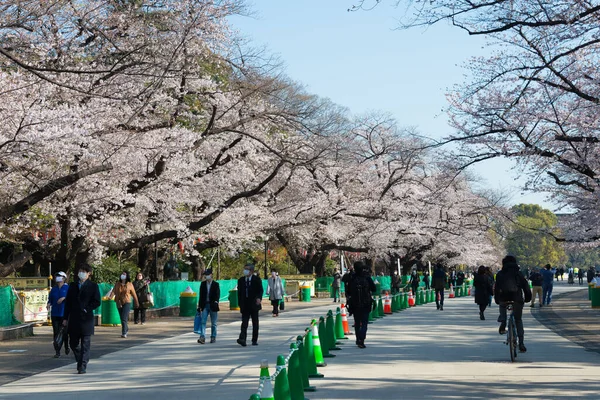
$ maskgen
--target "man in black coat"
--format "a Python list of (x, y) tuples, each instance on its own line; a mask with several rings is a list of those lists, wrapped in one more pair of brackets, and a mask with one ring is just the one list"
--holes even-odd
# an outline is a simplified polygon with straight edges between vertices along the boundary
[(87, 264), (83, 264), (79, 267), (78, 274), (78, 278), (69, 287), (65, 302), (64, 318), (63, 325), (68, 326), (69, 344), (77, 362), (77, 370), (79, 374), (85, 374), (90, 355), (91, 337), (94, 333), (94, 316), (93, 312), (101, 303), (99, 288), (97, 284), (91, 281), (92, 268)]
[(508, 301), (513, 303), (513, 313), (519, 341), (519, 350), (524, 353), (526, 350), (524, 343), (524, 331), (522, 317), (524, 303), (531, 301), (532, 293), (527, 281), (521, 272), (515, 257), (511, 255), (507, 255), (502, 261), (502, 269), (496, 274), (496, 283), (494, 295), (496, 304), (499, 304), (499, 309), (500, 315), (497, 321), (501, 323), (499, 330), (499, 334), (506, 334), (507, 312), (506, 306)]
[(253, 275), (254, 269), (254, 265), (248, 263), (244, 268), (244, 275), (238, 281), (238, 302), (242, 316), (241, 331), (237, 343), (242, 346), (246, 346), (247, 330), (250, 317), (252, 320), (252, 345), (258, 345), (259, 321), (259, 311), (261, 308), (261, 302), (263, 295), (263, 288), (261, 279), (257, 276)]

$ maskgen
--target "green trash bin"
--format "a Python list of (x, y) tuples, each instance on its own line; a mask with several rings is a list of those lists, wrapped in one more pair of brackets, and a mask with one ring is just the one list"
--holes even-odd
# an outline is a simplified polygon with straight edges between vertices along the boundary
[(591, 304), (592, 308), (596, 308), (594, 309), (600, 308), (600, 287), (595, 287), (591, 288)]
[(238, 302), (238, 293), (237, 288), (235, 288), (229, 291), (229, 298), (228, 296), (230, 306), (230, 310), (240, 310)]
[(310, 286), (303, 286), (300, 288), (301, 292), (301, 301), (304, 302), (310, 302), (311, 300), (311, 293), (310, 295), (311, 290)]
[(117, 308), (116, 303), (113, 299), (109, 299), (105, 297), (101, 302), (101, 326), (120, 326), (121, 324), (120, 316)]
[(196, 293), (182, 292), (180, 295), (180, 310), (179, 317), (192, 317), (196, 315), (197, 311), (198, 297)]

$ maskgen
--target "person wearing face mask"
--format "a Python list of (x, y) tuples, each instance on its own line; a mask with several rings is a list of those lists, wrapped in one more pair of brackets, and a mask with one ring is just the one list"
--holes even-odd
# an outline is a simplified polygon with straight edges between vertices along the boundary
[[(69, 285), (66, 283), (67, 275), (62, 271), (57, 274), (55, 279), (56, 285), (50, 290), (47, 307), (51, 312), (51, 318), (53, 330), (53, 338), (56, 338), (62, 325), (64, 314), (65, 301), (68, 291)], [(63, 341), (65, 349), (65, 354), (69, 355), (68, 338), (68, 334), (65, 332), (63, 336)], [(54, 347), (56, 352), (54, 358), (59, 358), (61, 348), (54, 343)]]
[(216, 343), (217, 327), (217, 322), (219, 309), (220, 291), (219, 283), (213, 280), (212, 269), (208, 269), (204, 271), (205, 280), (200, 285), (199, 301), (197, 310), (201, 317), (200, 326), (197, 332), (200, 336), (197, 342), (204, 345), (205, 341), (206, 326), (209, 314), (211, 321), (211, 332), (210, 343)]
[(140, 307), (137, 295), (134, 287), (130, 280), (129, 272), (123, 271), (118, 282), (114, 286), (113, 292), (120, 317), (122, 330), (121, 338), (127, 338), (128, 330), (128, 320), (131, 307), (131, 301), (133, 297), (136, 309)]
[(91, 343), (91, 337), (94, 333), (94, 316), (93, 311), (101, 305), (100, 291), (98, 285), (90, 279), (92, 272), (92, 268), (87, 264), (82, 264), (78, 269), (78, 279), (69, 286), (65, 302), (63, 326), (68, 326), (69, 344), (77, 362), (77, 370), (79, 374), (85, 374), (90, 355)]
[(252, 345), (258, 345), (259, 321), (259, 311), (261, 308), (261, 302), (263, 294), (263, 288), (261, 279), (257, 276), (253, 275), (254, 269), (254, 265), (250, 264), (246, 264), (243, 271), (243, 276), (239, 278), (237, 287), (238, 291), (238, 302), (242, 316), (241, 331), (237, 343), (242, 346), (246, 346), (247, 330), (250, 317), (252, 320)]
[(136, 294), (138, 301), (139, 306), (134, 309), (134, 324), (138, 324), (141, 320), (141, 325), (144, 325), (146, 320), (146, 311), (145, 302), (147, 301), (148, 293), (148, 288), (149, 282), (143, 279), (143, 275), (142, 272), (138, 272), (135, 280), (133, 284)]
[(284, 290), (281, 279), (278, 275), (276, 271), (272, 271), (271, 275), (268, 279), (267, 294), (270, 300), (273, 307), (272, 313), (273, 317), (278, 317), (279, 311), (279, 306), (284, 295)]

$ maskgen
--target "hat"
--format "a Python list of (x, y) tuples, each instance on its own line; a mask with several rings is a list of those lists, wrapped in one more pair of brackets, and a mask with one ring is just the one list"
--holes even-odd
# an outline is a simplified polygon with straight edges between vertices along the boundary
[(65, 278), (67, 278), (66, 272), (65, 274), (63, 271), (61, 271), (57, 273), (57, 276), (61, 276)]
[(209, 268), (205, 270), (203, 274), (204, 275), (212, 275), (212, 270), (213, 269)]

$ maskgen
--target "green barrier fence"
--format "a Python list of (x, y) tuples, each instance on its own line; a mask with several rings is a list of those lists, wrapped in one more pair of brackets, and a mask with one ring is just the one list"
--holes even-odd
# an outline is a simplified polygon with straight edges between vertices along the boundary
[(20, 322), (14, 318), (14, 314), (13, 313), (15, 301), (17, 301), (16, 297), (13, 292), (12, 288), (9, 286), (2, 286), (0, 289), (0, 326), (7, 326), (19, 324)]

